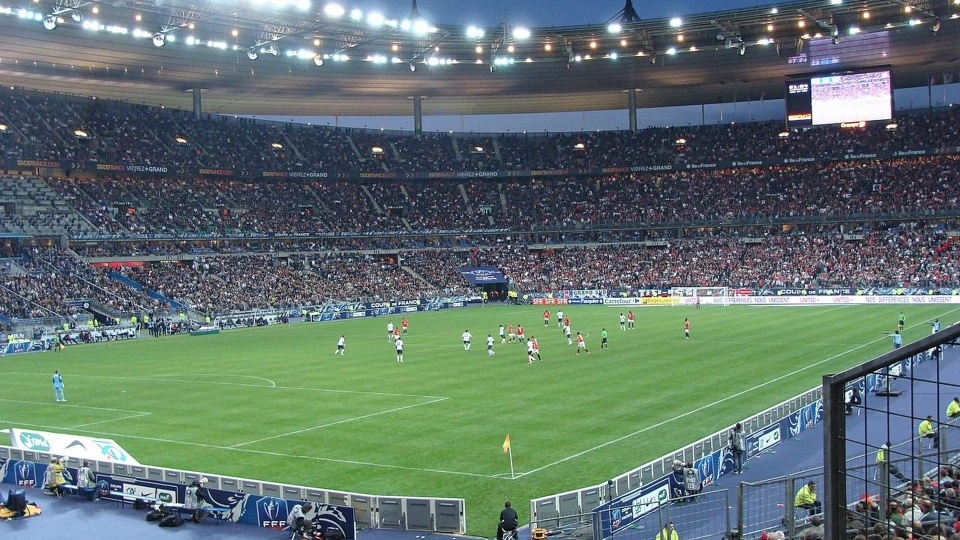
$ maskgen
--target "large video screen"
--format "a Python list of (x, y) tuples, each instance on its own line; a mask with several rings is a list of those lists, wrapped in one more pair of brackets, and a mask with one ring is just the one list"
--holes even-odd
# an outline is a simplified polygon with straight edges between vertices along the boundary
[(818, 74), (808, 76), (790, 77), (786, 82), (785, 100), (786, 104), (788, 125), (793, 126), (838, 124), (851, 122), (888, 120), (892, 118), (892, 88), (889, 70), (852, 73)]

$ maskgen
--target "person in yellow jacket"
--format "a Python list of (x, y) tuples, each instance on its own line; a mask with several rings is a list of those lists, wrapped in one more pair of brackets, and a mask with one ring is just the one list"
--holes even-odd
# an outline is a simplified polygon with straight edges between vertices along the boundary
[(817, 498), (816, 489), (816, 484), (814, 481), (810, 481), (799, 489), (795, 498), (795, 507), (807, 509), (810, 516), (821, 513), (822, 507), (821, 503)]
[(662, 531), (657, 535), (655, 540), (680, 540), (678, 534), (675, 529), (673, 522), (668, 522)]
[[(876, 454), (876, 470), (875, 479), (879, 480), (882, 467), (882, 463), (887, 462), (888, 457), (887, 454), (889, 450), (889, 441), (888, 441), (880, 446)], [(887, 466), (889, 473), (893, 475), (902, 482), (908, 482), (909, 480), (899, 469), (894, 463), (888, 462)]]
[(62, 458), (52, 457), (45, 476), (45, 480), (46, 486), (49, 490), (50, 494), (54, 495), (58, 497), (62, 495), (63, 491), (62, 485), (68, 484), (67, 483), (64, 477), (64, 471), (65, 469)]
[(946, 412), (946, 416), (949, 418), (955, 418), (960, 417), (960, 397), (955, 397), (948, 405)]
[(918, 437), (923, 438), (932, 439), (932, 448), (938, 448), (938, 435), (935, 427), (934, 426), (933, 416), (929, 415), (918, 425)]

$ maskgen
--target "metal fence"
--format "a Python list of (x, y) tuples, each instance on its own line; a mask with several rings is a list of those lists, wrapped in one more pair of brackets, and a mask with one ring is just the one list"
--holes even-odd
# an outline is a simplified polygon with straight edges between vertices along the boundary
[[(727, 429), (712, 434), (674, 452), (610, 479), (606, 483), (530, 500), (531, 529), (539, 527), (550, 529), (582, 522), (583, 517), (592, 509), (672, 473), (673, 461), (678, 460), (685, 463), (693, 463), (710, 454), (727, 446)], [(774, 424), (805, 407), (815, 403), (821, 398), (823, 388), (817, 387), (752, 416), (742, 421), (745, 433), (749, 435)], [(722, 535), (727, 531), (713, 531)]]
[[(213, 489), (273, 497), (297, 501), (306, 500), (327, 504), (349, 506), (354, 509), (357, 529), (373, 528), (401, 530), (413, 530), (457, 534), (463, 534), (466, 530), (466, 512), (464, 499), (448, 498), (422, 498), (395, 496), (381, 496), (323, 489), (309, 486), (293, 485), (213, 474), (144, 465), (134, 465), (105, 461), (92, 461), (91, 466), (94, 472), (119, 477), (127, 477), (133, 480), (159, 481), (186, 485), (202, 477), (208, 478), (206, 486)], [(37, 463), (49, 463), (51, 453), (26, 450), (0, 445), (0, 465), (9, 460), (27, 461)]]
[[(667, 523), (673, 523), (679, 536), (685, 540), (695, 540), (707, 538), (718, 538), (731, 529), (729, 510), (731, 504), (729, 490), (721, 489), (673, 499), (666, 503), (657, 505), (654, 510), (631, 522), (629, 526), (614, 530), (612, 538), (616, 540), (650, 540), (666, 527)], [(602, 512), (599, 519), (605, 521), (615, 522), (619, 513), (634, 510), (630, 507), (613, 507)], [(717, 516), (726, 516), (719, 535), (717, 529)], [(590, 538), (600, 538), (601, 534), (594, 522), (594, 535)]]

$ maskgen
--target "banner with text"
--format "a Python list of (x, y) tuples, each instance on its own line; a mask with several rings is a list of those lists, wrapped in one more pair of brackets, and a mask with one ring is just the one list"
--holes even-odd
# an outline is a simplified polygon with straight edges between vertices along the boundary
[(89, 437), (15, 428), (11, 428), (9, 432), (12, 446), (17, 449), (48, 453), (58, 456), (67, 456), (83, 460), (105, 461), (135, 465), (140, 463), (130, 455), (117, 443), (111, 439)]

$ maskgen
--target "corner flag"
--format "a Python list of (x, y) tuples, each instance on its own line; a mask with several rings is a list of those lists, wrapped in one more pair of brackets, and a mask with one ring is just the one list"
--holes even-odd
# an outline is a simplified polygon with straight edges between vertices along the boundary
[(509, 452), (511, 447), (509, 434), (507, 434), (504, 441), (503, 446), (502, 444), (503, 452), (505, 453)]

